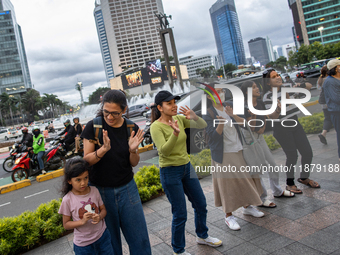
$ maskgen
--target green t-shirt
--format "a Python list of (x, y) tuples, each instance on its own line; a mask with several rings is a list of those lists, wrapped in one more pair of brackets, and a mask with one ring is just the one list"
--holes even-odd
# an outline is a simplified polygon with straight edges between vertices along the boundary
[(174, 121), (176, 120), (180, 130), (178, 137), (173, 134), (173, 129), (169, 125), (162, 123), (157, 120), (153, 122), (150, 128), (151, 135), (154, 142), (158, 150), (159, 156), (159, 167), (176, 166), (184, 165), (189, 162), (189, 158), (187, 152), (186, 144), (186, 140), (187, 136), (184, 130), (186, 128), (194, 128), (201, 129), (207, 126), (206, 122), (200, 117), (197, 121), (191, 120), (186, 119), (186, 117), (182, 115), (178, 115), (173, 117)]

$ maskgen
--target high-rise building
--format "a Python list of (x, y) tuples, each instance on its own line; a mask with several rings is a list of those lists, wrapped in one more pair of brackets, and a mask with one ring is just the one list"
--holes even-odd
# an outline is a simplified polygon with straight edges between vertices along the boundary
[(12, 4), (9, 0), (0, 0), (0, 75), (0, 94), (5, 92), (8, 94), (17, 94), (25, 92), (28, 88), (32, 88), (31, 80), (25, 50), (21, 28), (17, 23), (14, 8)]
[(278, 58), (282, 56), (283, 56), (283, 50), (281, 46), (277, 48)]
[(194, 56), (189, 56), (181, 58), (179, 60), (180, 65), (186, 65), (187, 67), (188, 74), (190, 79), (193, 78), (195, 78), (202, 77), (198, 74), (196, 74), (196, 70), (199, 69), (209, 68), (214, 65), (212, 56), (210, 55), (202, 55), (204, 56), (192, 57)]
[(274, 55), (273, 48), (271, 41), (267, 35), (266, 40), (267, 46), (269, 58), (270, 61), (275, 61)]
[(110, 57), (114, 76), (121, 73), (124, 69), (142, 67), (146, 61), (152, 60), (164, 55), (159, 34), (160, 23), (154, 12), (163, 13), (163, 6), (161, 0), (134, 0), (124, 1), (102, 0), (96, 0), (94, 14), (95, 12), (97, 27), (101, 24), (99, 20), (103, 20), (104, 25), (99, 32), (103, 32), (103, 28), (105, 29), (106, 39), (100, 38), (104, 34), (98, 33), (100, 43), (102, 48), (105, 45), (107, 39), (107, 48), (102, 50), (104, 65), (109, 77), (110, 71), (106, 66), (110, 67), (110, 61), (106, 62)]
[(275, 62), (278, 58), (278, 52), (276, 51), (274, 51), (274, 60)]
[(325, 44), (330, 43), (336, 43), (340, 41), (340, 1), (338, 0), (319, 1), (315, 0), (287, 0), (293, 16), (294, 24), (296, 35), (296, 40), (301, 44), (309, 45), (317, 41), (322, 42)]
[(255, 60), (260, 62), (260, 64), (264, 66), (268, 63), (270, 62), (269, 57), (267, 46), (267, 42), (265, 38), (259, 37), (258, 38), (252, 39), (249, 41), (248, 42), (249, 49), (250, 51), (250, 55), (255, 58)]
[(241, 31), (235, 5), (234, 0), (218, 0), (210, 9), (210, 13), (218, 54), (222, 59), (223, 64), (231, 63), (237, 66), (238, 65), (245, 64), (246, 60), (244, 48)]
[(103, 60), (106, 77), (108, 86), (110, 86), (110, 79), (114, 79), (114, 74), (113, 69), (110, 52), (109, 46), (108, 42), (104, 23), (103, 14), (101, 9), (100, 0), (95, 1), (95, 7), (94, 14), (97, 30), (100, 46)]

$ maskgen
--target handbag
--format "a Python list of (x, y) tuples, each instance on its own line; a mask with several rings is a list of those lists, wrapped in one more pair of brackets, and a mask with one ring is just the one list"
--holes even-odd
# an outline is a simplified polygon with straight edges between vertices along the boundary
[[(246, 124), (246, 129), (241, 129), (240, 131), (242, 140), (243, 148), (243, 155), (244, 159), (248, 166), (257, 166), (253, 168), (251, 168), (250, 175), (258, 174), (262, 174), (262, 166), (267, 165), (267, 162), (266, 162), (264, 153), (261, 146), (258, 141), (254, 136), (253, 133), (247, 123)], [(251, 139), (246, 138), (246, 137), (245, 133), (250, 135), (246, 135)]]

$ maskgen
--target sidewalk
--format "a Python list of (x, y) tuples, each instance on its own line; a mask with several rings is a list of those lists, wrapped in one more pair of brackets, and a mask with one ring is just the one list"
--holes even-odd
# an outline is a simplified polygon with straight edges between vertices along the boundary
[[(255, 218), (243, 215), (241, 209), (237, 210), (234, 214), (241, 227), (241, 231), (231, 231), (224, 222), (224, 214), (222, 210), (214, 206), (214, 200), (211, 176), (199, 180), (206, 196), (208, 207), (207, 224), (209, 228), (209, 235), (220, 238), (223, 242), (222, 247), (214, 248), (195, 244), (194, 213), (189, 202), (187, 202), (188, 218), (186, 225), (186, 250), (193, 255), (208, 255), (226, 254), (230, 255), (255, 254), (308, 254), (312, 255), (329, 254), (340, 254), (340, 244), (339, 240), (340, 234), (340, 173), (324, 173), (324, 168), (329, 169), (329, 164), (339, 164), (335, 131), (333, 129), (327, 136), (328, 145), (321, 144), (317, 135), (308, 135), (314, 154), (313, 163), (322, 165), (322, 173), (316, 173), (316, 167), (311, 175), (312, 179), (320, 183), (322, 189), (311, 189), (297, 182), (297, 186), (303, 190), (303, 194), (292, 198), (274, 198), (277, 208), (258, 208), (267, 214), (262, 218)], [(164, 195), (153, 200), (143, 204), (144, 211), (148, 228), (152, 249), (154, 255), (172, 254), (171, 241), (171, 206)], [(72, 242), (73, 233), (24, 254), (31, 255), (50, 255), (54, 254), (67, 255), (73, 254)], [(273, 153), (278, 165), (285, 165), (285, 156), (281, 148)], [(285, 188), (285, 174), (280, 173), (281, 187)], [(129, 254), (128, 247), (124, 240), (124, 254)], [(264, 179), (269, 189), (268, 174), (264, 174)], [(271, 190), (267, 190), (271, 197)]]

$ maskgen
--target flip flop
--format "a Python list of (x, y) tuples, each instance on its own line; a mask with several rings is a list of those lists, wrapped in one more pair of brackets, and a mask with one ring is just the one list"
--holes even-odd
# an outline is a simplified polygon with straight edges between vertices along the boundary
[(286, 187), (286, 191), (287, 190), (295, 194), (302, 194), (302, 190), (298, 189), (296, 185), (292, 185), (292, 186), (287, 185)]
[(279, 196), (274, 196), (275, 198), (288, 197), (295, 197), (295, 193), (292, 192), (287, 190), (284, 190), (282, 194)]
[(300, 177), (298, 180), (298, 182), (303, 184), (312, 188), (320, 188), (320, 185), (316, 182), (312, 180), (311, 180), (308, 178), (304, 180), (303, 181)]
[[(265, 200), (262, 205), (258, 206), (260, 207), (271, 208), (275, 208), (277, 205), (275, 203), (268, 200)], [(272, 204), (274, 205), (271, 205)]]

